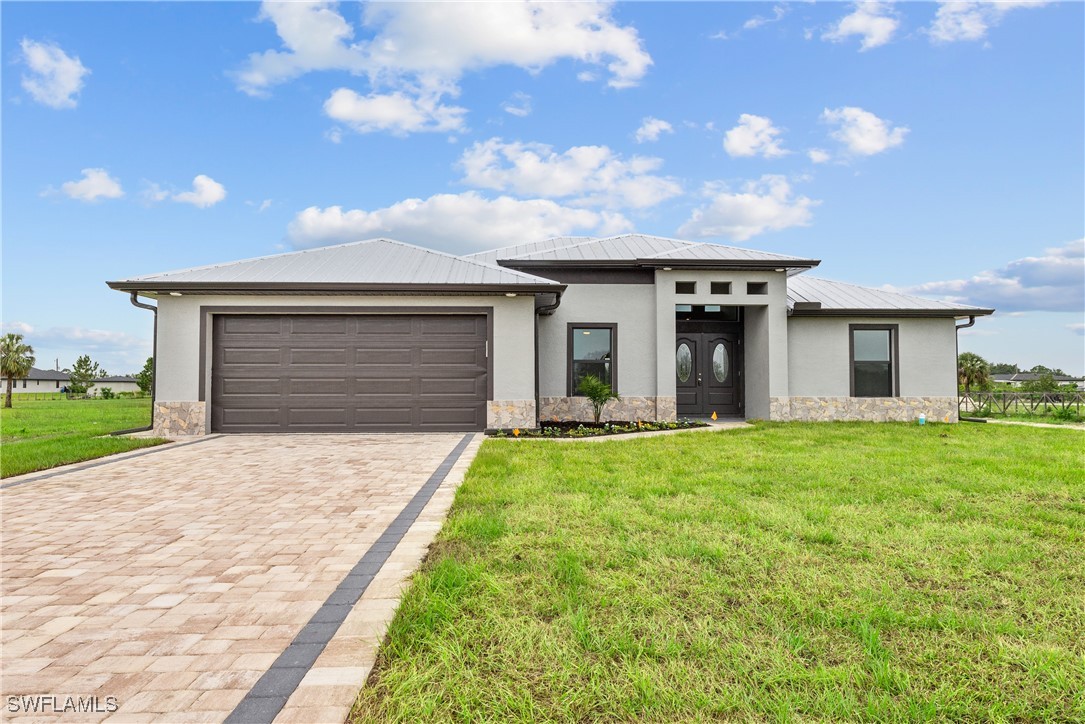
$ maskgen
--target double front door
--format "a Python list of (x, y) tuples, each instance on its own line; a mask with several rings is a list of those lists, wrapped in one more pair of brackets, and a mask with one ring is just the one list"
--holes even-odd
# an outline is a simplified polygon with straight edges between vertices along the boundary
[(743, 387), (741, 331), (706, 331), (684, 330), (679, 326), (676, 342), (676, 364), (677, 412), (679, 416), (707, 416), (715, 412), (719, 416), (743, 416)]

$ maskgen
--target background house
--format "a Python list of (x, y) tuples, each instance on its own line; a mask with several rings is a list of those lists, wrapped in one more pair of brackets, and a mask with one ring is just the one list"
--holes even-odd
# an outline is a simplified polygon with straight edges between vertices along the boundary
[[(17, 379), (13, 381), (12, 391), (16, 394), (27, 393), (57, 393), (68, 384), (69, 378), (68, 374), (60, 371), (50, 370), (45, 370), (33, 367), (27, 377), (23, 379)], [(0, 380), (0, 390), (7, 390), (7, 378), (3, 376)]]

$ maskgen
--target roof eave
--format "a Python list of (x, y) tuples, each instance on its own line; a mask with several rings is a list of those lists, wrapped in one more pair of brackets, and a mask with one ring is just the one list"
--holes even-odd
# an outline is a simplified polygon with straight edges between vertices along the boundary
[(339, 283), (316, 283), (294, 282), (271, 283), (261, 282), (161, 282), (141, 280), (106, 281), (110, 288), (124, 292), (189, 293), (197, 294), (262, 293), (271, 294), (377, 292), (401, 294), (468, 293), (488, 294), (493, 293), (551, 293), (565, 290), (566, 285), (557, 283), (475, 284), (460, 283), (446, 284)]
[(824, 308), (814, 309), (793, 308), (790, 312), (790, 316), (797, 317), (875, 317), (884, 318), (888, 317), (907, 318), (962, 318), (991, 315), (996, 310), (979, 308), (971, 309), (899, 309), (895, 308), (867, 309)]
[(664, 259), (647, 258), (607, 260), (577, 259), (547, 260), (500, 259), (495, 262), (503, 267), (519, 270), (557, 268), (598, 268), (603, 269), (626, 268), (659, 268), (739, 270), (790, 269), (804, 270), (816, 267), (820, 264), (820, 260), (793, 259), (763, 260)]

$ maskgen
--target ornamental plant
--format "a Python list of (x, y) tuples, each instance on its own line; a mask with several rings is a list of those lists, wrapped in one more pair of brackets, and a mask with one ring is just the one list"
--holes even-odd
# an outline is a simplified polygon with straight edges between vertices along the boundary
[(620, 396), (613, 390), (610, 384), (591, 374), (583, 376), (577, 387), (578, 394), (588, 397), (593, 409), (595, 423), (599, 423), (604, 406), (611, 400), (620, 400)]

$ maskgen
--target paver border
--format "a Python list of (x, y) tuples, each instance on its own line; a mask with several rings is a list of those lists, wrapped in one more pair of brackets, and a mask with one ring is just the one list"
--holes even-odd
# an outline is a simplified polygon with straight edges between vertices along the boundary
[(283, 652), (246, 694), (225, 721), (232, 724), (271, 724), (287, 702), (387, 560), (413, 524), (474, 438), (475, 433), (468, 433), (462, 438), (346, 576)]
[(0, 484), (0, 491), (26, 484), (106, 465), (120, 463), (137, 457), (179, 448), (221, 438), (221, 434), (202, 436), (198, 439), (181, 442), (172, 441), (147, 448), (107, 456), (103, 458), (66, 465), (59, 469), (50, 470), (38, 475), (31, 473), (19, 476), (12, 476), (18, 479)]

